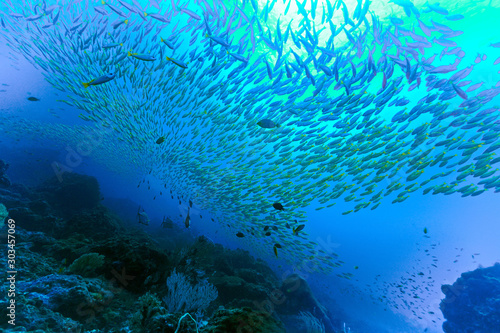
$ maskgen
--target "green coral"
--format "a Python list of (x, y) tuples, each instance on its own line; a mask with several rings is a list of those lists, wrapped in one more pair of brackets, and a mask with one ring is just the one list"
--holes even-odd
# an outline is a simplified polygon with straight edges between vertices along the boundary
[[(188, 313), (182, 315), (178, 313), (170, 313), (163, 307), (159, 298), (154, 293), (148, 292), (138, 299), (137, 310), (132, 316), (128, 324), (132, 332), (142, 333), (159, 332), (169, 332), (174, 333), (187, 332), (198, 332), (198, 324), (194, 318)], [(182, 320), (189, 316), (192, 320)]]
[(77, 259), (69, 266), (69, 270), (73, 273), (78, 274), (82, 276), (91, 277), (95, 275), (97, 269), (101, 268), (104, 264), (104, 258), (106, 257), (97, 253), (88, 253), (81, 256)]
[[(131, 317), (130, 324), (132, 331), (137, 332), (163, 332), (168, 325), (166, 316), (167, 314), (158, 297), (153, 293), (148, 292), (140, 297), (138, 301), (137, 312)], [(169, 326), (173, 327), (173, 323)]]
[(6, 208), (3, 204), (0, 204), (0, 226), (1, 228), (4, 224), (4, 222), (8, 215), (8, 212)]

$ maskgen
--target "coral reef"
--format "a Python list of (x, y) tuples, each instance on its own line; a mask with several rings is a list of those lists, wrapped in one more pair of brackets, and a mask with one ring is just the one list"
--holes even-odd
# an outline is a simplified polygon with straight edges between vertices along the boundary
[(10, 165), (5, 162), (6, 161), (0, 160), (0, 188), (7, 188), (11, 186), (11, 182), (9, 178), (5, 174), (9, 166)]
[(443, 330), (447, 333), (472, 332), (500, 333), (500, 263), (496, 263), (494, 266), (486, 268), (479, 268), (473, 271), (464, 273), (457, 280), (453, 285), (443, 285), (441, 289), (445, 296), (440, 305), (440, 308), (446, 320), (443, 324)]
[(20, 194), (20, 193), (16, 192), (16, 188), (15, 187), (11, 187), (8, 189), (0, 188), (0, 202), (1, 202), (9, 209), (16, 207), (22, 207), (27, 206), (27, 205), (29, 201), (27, 197)]
[(99, 270), (104, 264), (104, 256), (97, 253), (88, 253), (83, 255), (74, 261), (69, 267), (69, 271), (75, 274), (79, 274), (79, 275), (87, 277), (91, 277), (95, 276), (97, 270)]
[(66, 216), (71, 216), (73, 212), (94, 208), (100, 203), (101, 197), (98, 183), (95, 177), (71, 173), (67, 173), (61, 182), (56, 176), (50, 179), (39, 186), (36, 191), (43, 196), (52, 207), (62, 212)]
[(105, 206), (97, 206), (92, 209), (86, 209), (82, 211), (77, 211), (69, 218), (65, 219), (65, 224), (55, 230), (57, 237), (62, 238), (68, 237), (75, 233), (77, 233), (96, 240), (102, 240), (107, 239), (112, 235), (117, 234), (118, 230), (123, 230), (118, 219), (111, 214)]
[[(194, 238), (181, 229), (159, 230), (155, 239), (130, 221), (125, 223), (101, 203), (98, 183), (95, 178), (76, 174), (67, 174), (63, 182), (52, 179), (32, 189), (14, 183), (7, 189), (0, 189), (0, 200), (9, 211), (9, 215), (16, 220), (16, 232), (21, 242), (17, 243), (18, 274), (24, 278), (18, 284), (19, 315), (17, 325), (18, 330), (41, 330), (45, 332), (93, 332), (102, 331), (118, 333), (139, 332), (211, 332), (235, 332), (239, 329), (255, 332), (286, 332), (285, 327), (281, 320), (288, 315), (298, 317), (301, 310), (311, 312), (309, 323), (316, 318), (326, 326), (326, 313), (310, 293), (305, 280), (301, 290), (287, 293), (288, 303), (276, 313), (258, 307), (272, 291), (280, 290), (280, 281), (264, 261), (253, 258), (247, 251), (227, 249), (203, 236)], [(0, 299), (0, 306), (5, 307), (7, 300), (4, 293)], [(297, 306), (296, 302), (309, 301), (306, 307)], [(0, 330), (9, 328), (6, 323), (0, 321)], [(182, 242), (177, 239), (177, 234), (181, 235)]]
[(9, 215), (7, 209), (4, 205), (0, 203), (0, 227), (4, 226), (5, 220), (8, 216)]
[(142, 332), (146, 333), (151, 332), (174, 332), (174, 328), (177, 322), (178, 318), (168, 313), (156, 295), (148, 292), (139, 298), (137, 306), (137, 310), (133, 315), (129, 323), (128, 329), (132, 332)]
[(51, 274), (28, 282), (23, 281), (19, 282), (19, 288), (24, 292), (26, 296), (30, 296), (31, 300), (53, 311), (58, 312), (66, 317), (76, 320), (86, 320), (88, 316), (92, 315), (85, 309), (104, 305), (107, 298), (111, 297), (111, 292), (107, 290), (103, 281), (99, 279), (85, 279), (78, 275), (67, 275)]
[(334, 332), (333, 324), (326, 308), (319, 303), (312, 293), (307, 283), (303, 278), (296, 274), (292, 274), (285, 279), (280, 289), (283, 301), (277, 308), (278, 313), (281, 313), (285, 315), (291, 315), (298, 314), (301, 312), (308, 312), (321, 321), (325, 328), (325, 332)]
[(167, 288), (167, 293), (163, 300), (169, 312), (194, 312), (192, 313), (203, 312), (208, 307), (210, 303), (218, 297), (217, 289), (211, 284), (204, 280), (195, 285), (192, 285), (184, 274), (177, 273), (175, 269), (166, 281)]
[(309, 312), (301, 312), (299, 313), (299, 317), (301, 320), (303, 325), (300, 329), (301, 331), (311, 333), (323, 333), (325, 332), (325, 328), (323, 323)]
[(267, 333), (282, 333), (286, 331), (281, 321), (266, 313), (260, 312), (247, 307), (242, 308), (232, 309), (221, 309), (216, 311), (210, 319), (208, 325), (201, 331), (207, 333), (240, 332)]
[(46, 232), (50, 234), (54, 234), (54, 231), (63, 226), (61, 224), (62, 220), (53, 215), (43, 214), (37, 214), (33, 212), (30, 208), (26, 207), (14, 207), (9, 210), (10, 215), (13, 219), (22, 223), (21, 225), (28, 230), (35, 231), (41, 231)]

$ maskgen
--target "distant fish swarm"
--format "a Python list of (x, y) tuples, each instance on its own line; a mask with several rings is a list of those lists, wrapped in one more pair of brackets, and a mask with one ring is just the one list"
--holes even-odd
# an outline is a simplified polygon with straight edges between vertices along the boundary
[[(171, 188), (181, 199), (192, 198), (199, 208), (209, 211), (230, 234), (270, 255), (293, 262), (303, 257), (327, 273), (342, 264), (337, 254), (308, 238), (305, 208), (314, 203), (326, 209), (342, 199), (354, 206), (342, 214), (377, 208), (384, 198), (395, 203), (403, 202), (414, 192), (476, 196), (488, 190), (500, 193), (500, 176), (497, 168), (500, 130), (499, 107), (487, 105), (500, 91), (500, 83), (490, 87), (467, 79), (476, 65), (489, 59), (479, 54), (474, 64), (460, 64), (466, 53), (453, 39), (463, 33), (438, 22), (439, 14), (448, 25), (465, 18), (461, 14), (452, 13), (437, 4), (418, 9), (410, 0), (392, 0), (392, 5), (407, 16), (380, 18), (370, 9), (370, 0), (359, 0), (351, 13), (343, 0), (327, 1), (319, 8), (317, 0), (285, 0), (283, 5), (271, 0), (262, 8), (256, 0), (222, 1), (157, 2), (153, 0), (144, 8), (136, 1), (57, 1), (29, 2), (5, 0), (0, 6), (0, 33), (10, 46), (43, 72), (49, 84), (70, 95), (62, 101), (83, 111), (80, 118), (96, 126), (39, 123), (2, 115), (0, 121), (10, 135), (30, 133), (37, 137), (58, 141), (76, 147), (83, 142), (92, 143), (92, 158), (114, 170), (140, 178), (148, 172)], [(57, 171), (70, 171), (75, 166), (58, 164)], [(192, 224), (188, 211), (184, 226)], [(500, 40), (487, 47), (500, 48)], [(412, 97), (419, 90), (421, 99)], [(338, 276), (351, 278), (350, 272)]]

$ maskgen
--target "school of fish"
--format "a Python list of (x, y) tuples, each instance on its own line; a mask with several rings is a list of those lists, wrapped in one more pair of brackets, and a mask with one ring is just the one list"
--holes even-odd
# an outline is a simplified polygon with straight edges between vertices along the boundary
[[(31, 2), (7, 0), (0, 5), (0, 34), (11, 48), (42, 70), (47, 81), (68, 96), (62, 101), (81, 110), (80, 119), (90, 122), (90, 126), (39, 123), (2, 116), (2, 125), (15, 123), (16, 131), (66, 143), (74, 147), (91, 136), (107, 135), (99, 143), (97, 160), (117, 172), (140, 178), (149, 173), (185, 202), (190, 200), (213, 216), (240, 241), (252, 244), (266, 253), (293, 262), (305, 258), (327, 273), (343, 264), (335, 253), (308, 238), (305, 208), (313, 204), (320, 210), (334, 205), (340, 200), (352, 203), (352, 208), (342, 214), (377, 208), (383, 201), (403, 203), (412, 193), (476, 196), (486, 191), (500, 192), (500, 174), (494, 164), (499, 164), (500, 132), (499, 108), (490, 103), (500, 92), (500, 82), (490, 87), (467, 79), (478, 63), (490, 60), (494, 66), (500, 62), (479, 54), (474, 64), (462, 64), (465, 51), (453, 39), (463, 33), (448, 26), (464, 17), (436, 4), (419, 9), (409, 0), (391, 0), (390, 5), (405, 14), (380, 18), (370, 9), (371, 1), (361, 0), (349, 5), (342, 1), (300, 0), (234, 1), (206, 0), (141, 4), (137, 0), (85, 1), (80, 0)], [(274, 6), (282, 1), (285, 9), (277, 10)], [(500, 41), (490, 45), (492, 50), (500, 48)], [(339, 273), (339, 277), (352, 278), (351, 273)], [(58, 164), (59, 172), (70, 167)], [(413, 98), (418, 91), (420, 99)]]

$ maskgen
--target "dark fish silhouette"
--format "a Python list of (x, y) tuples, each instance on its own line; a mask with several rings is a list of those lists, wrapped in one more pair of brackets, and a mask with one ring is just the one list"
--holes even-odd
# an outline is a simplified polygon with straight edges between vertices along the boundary
[(275, 203), (274, 202), (273, 207), (278, 210), (284, 211), (284, 208), (282, 204), (280, 203)]

